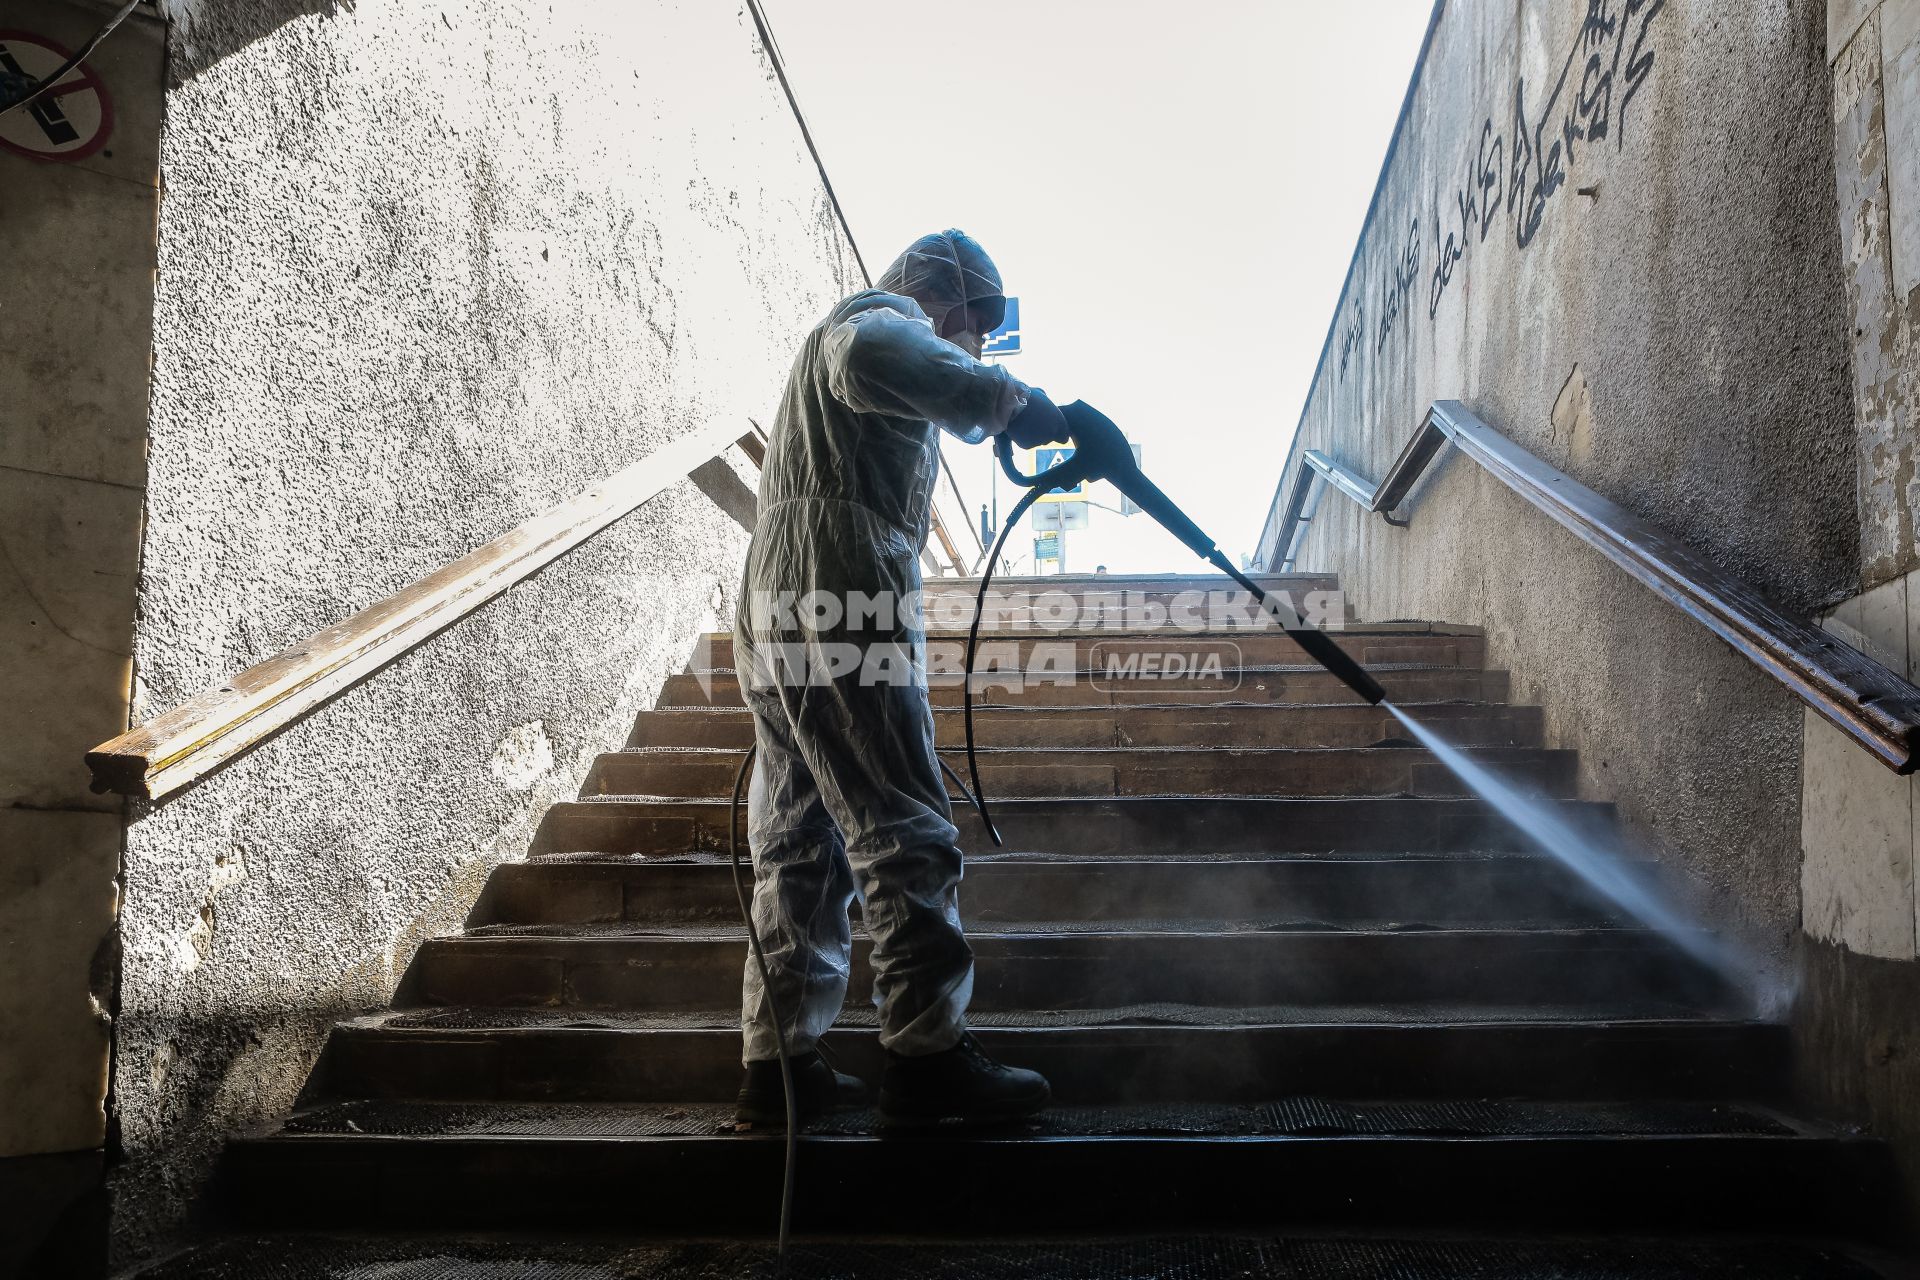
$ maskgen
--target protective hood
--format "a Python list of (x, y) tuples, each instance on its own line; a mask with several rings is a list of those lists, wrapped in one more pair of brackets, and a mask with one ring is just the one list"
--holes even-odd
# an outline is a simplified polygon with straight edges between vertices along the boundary
[(912, 298), (928, 316), (936, 334), (942, 333), (948, 313), (964, 304), (1004, 295), (1001, 275), (985, 251), (975, 240), (955, 228), (919, 238), (891, 263), (874, 284), (877, 289)]

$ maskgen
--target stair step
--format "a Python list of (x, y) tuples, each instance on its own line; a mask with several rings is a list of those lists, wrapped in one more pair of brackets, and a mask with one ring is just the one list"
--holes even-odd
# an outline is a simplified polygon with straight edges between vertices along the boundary
[[(1156, 600), (1172, 595), (1199, 593), (1230, 593), (1244, 597), (1244, 588), (1216, 571), (1188, 573), (1157, 573), (1114, 575), (995, 575), (988, 587), (990, 594), (1009, 601), (1066, 597), (1075, 598), (1133, 595)], [(1269, 594), (1284, 591), (1297, 596), (1310, 591), (1339, 590), (1338, 575), (1330, 573), (1296, 573), (1288, 574), (1249, 574), (1250, 581)], [(962, 599), (970, 603), (979, 594), (979, 577), (936, 577), (923, 582), (923, 593), (930, 611), (945, 600)]]
[[(1574, 923), (1618, 922), (1618, 912), (1594, 899), (1572, 875), (1551, 859), (1525, 855), (1438, 855), (1422, 857), (1280, 857), (1207, 861), (1167, 858), (1053, 860), (982, 855), (968, 860), (960, 907), (969, 928), (1037, 917), (1060, 921), (1129, 918), (1193, 918), (1240, 922), (1263, 918), (1382, 926), (1417, 921), (1430, 926), (1457, 926), (1520, 919)], [(473, 915), (475, 924), (551, 924), (628, 922), (643, 924), (738, 923), (738, 911), (731, 866), (721, 855), (690, 855), (680, 859), (606, 858), (539, 859), (497, 866)], [(1657, 875), (1656, 863), (1638, 863), (1634, 870), (1647, 879)]]
[[(1017, 673), (977, 674), (975, 681), (975, 705), (1098, 706), (1242, 703), (1359, 703), (1358, 697), (1322, 668), (1301, 666), (1234, 669), (1221, 675), (1129, 676), (1112, 677), (1092, 671), (1059, 671), (1023, 677)], [(1454, 701), (1504, 703), (1509, 689), (1508, 672), (1473, 669), (1410, 666), (1377, 668), (1373, 673), (1393, 700), (1407, 702)], [(671, 675), (664, 683), (656, 705), (664, 707), (743, 706), (738, 679), (733, 672)], [(936, 706), (960, 706), (963, 700), (962, 676), (933, 674), (928, 677), (929, 699)]]
[[(1068, 856), (1158, 856), (1192, 854), (1512, 851), (1530, 848), (1525, 839), (1482, 800), (1434, 798), (1127, 798), (1011, 799), (992, 801), (991, 813), (1008, 851), (1039, 851)], [(729, 804), (718, 800), (626, 798), (561, 803), (550, 807), (535, 838), (533, 853), (679, 854), (689, 851), (725, 851), (729, 842)], [(992, 852), (992, 844), (970, 805), (952, 810), (964, 852)], [(1598, 828), (1611, 819), (1611, 806), (1601, 803), (1562, 800), (1557, 810), (1572, 820)], [(746, 849), (744, 804), (740, 817), (741, 849)]]
[[(1575, 1135), (1638, 1136), (1792, 1136), (1815, 1131), (1758, 1104), (1678, 1099), (1612, 1100), (1469, 1099), (1348, 1100), (1303, 1094), (1242, 1103), (1196, 1101), (1053, 1105), (1037, 1116), (1007, 1128), (1002, 1140), (1127, 1136), (1214, 1137), (1400, 1136), (1506, 1138)], [(459, 1103), (442, 1100), (351, 1099), (324, 1103), (294, 1112), (280, 1129), (283, 1136), (506, 1137), (548, 1138), (588, 1134), (614, 1139), (696, 1137), (735, 1133), (732, 1106), (726, 1102), (679, 1101), (667, 1104), (553, 1103)], [(876, 1136), (885, 1123), (870, 1106), (831, 1111), (802, 1126), (807, 1136), (853, 1138)]]
[[(1660, 936), (1638, 929), (1475, 929), (1423, 931), (1089, 932), (1028, 927), (1019, 931), (973, 932), (969, 939), (978, 962), (971, 1008), (986, 1011), (1027, 1008), (1100, 1008), (1136, 1002), (1169, 1001), (1220, 1007), (1277, 1003), (1615, 1001), (1653, 996), (1706, 1005), (1729, 998), (1721, 982)], [(602, 926), (504, 935), (429, 939), (418, 952), (412, 977), (417, 1000), (429, 1004), (667, 1010), (713, 1009), (737, 1001), (748, 948), (739, 927), (692, 926), (658, 931)], [(870, 942), (856, 935), (849, 1001), (871, 1000)]]
[[(871, 1115), (847, 1112), (822, 1119), (804, 1147), (794, 1215), (805, 1231), (901, 1234), (961, 1229), (971, 1234), (1101, 1229), (1122, 1221), (1139, 1231), (1295, 1223), (1614, 1230), (1759, 1226), (1771, 1231), (1846, 1229), (1884, 1209), (1891, 1172), (1885, 1148), (1787, 1120), (1761, 1107), (1676, 1101), (1371, 1104), (1296, 1098), (1252, 1106), (1059, 1107), (1012, 1133), (873, 1136)], [(769, 1231), (776, 1216), (784, 1143), (777, 1134), (724, 1134), (725, 1106), (355, 1102), (295, 1114), (281, 1135), (234, 1143), (225, 1159), (224, 1200), (247, 1222), (270, 1224), (501, 1228), (583, 1226), (721, 1234)]]
[[(1645, 1095), (1779, 1097), (1785, 1088), (1788, 1043), (1785, 1027), (1727, 1017), (1691, 1017), (1674, 1005), (1648, 1001), (1636, 1006), (1456, 1006), (1253, 1007), (1228, 1010), (1169, 1005), (1090, 1010), (1026, 1010), (975, 1014), (969, 1021), (990, 1053), (1046, 1073), (1059, 1097), (1085, 1103), (1152, 1100), (1248, 1101), (1285, 1093), (1362, 1092), (1383, 1097), (1633, 1097)], [(600, 1014), (462, 1007), (390, 1011), (336, 1025), (323, 1063), (324, 1092), (336, 1096), (494, 1100), (725, 1101), (736, 1086), (741, 1045), (737, 1002), (728, 1008), (671, 1015)], [(881, 1065), (871, 1008), (849, 1007), (826, 1039), (831, 1054), (846, 1069), (874, 1079)]]
[(786, 1277), (915, 1277), (924, 1280), (1113, 1280), (1176, 1276), (1183, 1280), (1245, 1280), (1249, 1277), (1324, 1280), (1460, 1280), (1677, 1280), (1681, 1277), (1738, 1276), (1745, 1280), (1871, 1280), (1878, 1274), (1838, 1244), (1762, 1238), (1557, 1239), (1428, 1237), (1299, 1237), (1192, 1236), (902, 1243), (802, 1239), (784, 1263), (771, 1245), (738, 1241), (675, 1243), (570, 1236), (521, 1239), (407, 1234), (404, 1238), (250, 1233), (205, 1244), (134, 1272), (132, 1280), (171, 1280), (381, 1277), (385, 1280), (442, 1280), (454, 1276), (567, 1277), (571, 1280), (687, 1280), (691, 1277), (782, 1280)]
[[(1299, 665), (1308, 661), (1298, 643), (1277, 626), (1221, 632), (1174, 625), (1158, 628), (1078, 630), (1051, 629), (1014, 634), (1008, 626), (983, 624), (974, 667), (977, 673), (998, 670), (1108, 670), (1153, 656), (1159, 669), (1165, 669), (1167, 657), (1178, 657), (1192, 669), (1214, 661), (1224, 668), (1266, 665)], [(1479, 668), (1484, 664), (1485, 638), (1479, 635), (1389, 632), (1379, 633), (1357, 628), (1329, 632), (1339, 647), (1366, 667), (1381, 664)], [(928, 670), (935, 672), (964, 672), (967, 631), (928, 631), (925, 637)], [(688, 670), (694, 672), (736, 669), (734, 638), (730, 633), (705, 633), (696, 641)]]
[[(1290, 704), (1091, 708), (986, 706), (975, 709), (976, 744), (983, 747), (1174, 747), (1212, 745), (1239, 748), (1358, 748), (1405, 737), (1405, 731), (1387, 710), (1352, 702), (1343, 704)], [(1454, 702), (1403, 705), (1409, 713), (1459, 746), (1537, 747), (1543, 743), (1543, 716), (1539, 707)], [(627, 746), (744, 749), (753, 743), (752, 719), (743, 707), (723, 708), (692, 707), (649, 710), (639, 713)], [(935, 708), (936, 741), (944, 748), (965, 748), (963, 712), (956, 708)]]
[[(1264, 795), (1281, 796), (1467, 796), (1472, 792), (1425, 748), (1267, 749), (1126, 747), (1122, 748), (979, 748), (976, 755), (982, 784), (991, 797)], [(648, 795), (714, 799), (730, 797), (745, 751), (643, 747), (599, 755), (581, 791), (586, 796)], [(1505, 747), (1470, 749), (1472, 759), (1523, 789), (1559, 798), (1573, 798), (1577, 791), (1577, 752)], [(944, 752), (949, 766), (964, 779), (967, 767), (965, 750)], [(949, 794), (958, 802), (963, 794), (949, 781)]]

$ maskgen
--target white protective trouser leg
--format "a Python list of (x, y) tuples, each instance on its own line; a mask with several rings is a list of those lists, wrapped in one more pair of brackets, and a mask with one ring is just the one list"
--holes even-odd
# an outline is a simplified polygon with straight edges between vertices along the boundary
[[(944, 1051), (959, 1041), (973, 984), (972, 952), (962, 933), (956, 896), (963, 865), (933, 739), (931, 708), (923, 685), (861, 682), (856, 674), (825, 682), (742, 689), (754, 718), (758, 754), (750, 791), (748, 828), (755, 872), (753, 913), (792, 1053), (811, 1049), (836, 1018), (846, 997), (851, 963), (850, 905), (857, 890), (872, 945), (873, 990), (883, 1047), (910, 1056)], [(757, 967), (750, 954), (746, 963), (742, 1020), (745, 1061), (777, 1057), (776, 1039)]]

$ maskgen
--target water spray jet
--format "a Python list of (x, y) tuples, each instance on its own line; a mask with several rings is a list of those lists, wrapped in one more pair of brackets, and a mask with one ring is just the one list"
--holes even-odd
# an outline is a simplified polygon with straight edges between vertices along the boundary
[(1728, 945), (1682, 918), (1650, 892), (1618, 858), (1576, 827), (1551, 800), (1527, 793), (1483, 765), (1388, 700), (1384, 688), (1327, 633), (1302, 621), (1283, 601), (1276, 601), (1234, 566), (1209, 537), (1140, 470), (1126, 437), (1110, 419), (1079, 400), (1059, 408), (1068, 425), (1073, 454), (1054, 466), (1029, 477), (1014, 464), (1011, 441), (1003, 434), (995, 442), (1001, 469), (1015, 485), (1027, 490), (1004, 522), (984, 565), (967, 643), (963, 694), (968, 765), (973, 785), (972, 802), (995, 846), (1003, 843), (991, 819), (977, 770), (972, 711), (974, 657), (986, 593), (1003, 544), (1024, 513), (1046, 492), (1100, 479), (1112, 484), (1196, 554), (1242, 586), (1309, 656), (1367, 703), (1383, 707), (1474, 794), (1488, 803), (1501, 817), (1593, 890), (1643, 925), (1655, 930), (1737, 990), (1745, 985), (1746, 966)]

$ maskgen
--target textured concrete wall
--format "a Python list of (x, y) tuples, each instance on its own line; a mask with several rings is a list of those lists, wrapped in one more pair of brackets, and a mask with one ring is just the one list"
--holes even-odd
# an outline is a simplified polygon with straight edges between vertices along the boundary
[[(1854, 432), (1834, 190), (1824, 5), (1813, 0), (1545, 0), (1518, 6), (1446, 4), (1411, 98), (1303, 419), (1281, 492), (1305, 447), (1323, 450), (1372, 478), (1381, 477), (1433, 398), (1457, 398), (1529, 450), (1687, 542), (1791, 608), (1811, 611), (1851, 593), (1858, 570)], [(1338, 571), (1363, 617), (1433, 617), (1486, 626), (1492, 661), (1514, 669), (1514, 699), (1543, 704), (1554, 744), (1581, 750), (1584, 793), (1617, 802), (1630, 835), (1691, 873), (1694, 911), (1748, 940), (1760, 971), (1790, 969), (1800, 918), (1800, 705), (1706, 633), (1459, 456), (1447, 456), (1404, 508), (1412, 527), (1397, 529), (1337, 497), (1323, 498), (1302, 545), (1301, 566)]]
[[(852, 257), (743, 5), (702, 3), (263, 4), (256, 0), (173, 3), (173, 73), (163, 142), (148, 521), (135, 648), (137, 716), (161, 710), (435, 568), (713, 416), (759, 414), (774, 402), (799, 334), (857, 279)], [(126, 1158), (114, 1180), (122, 1253), (137, 1251), (176, 1219), (222, 1136), (287, 1110), (333, 1018), (385, 1002), (421, 938), (458, 927), (491, 866), (520, 854), (543, 807), (573, 793), (593, 753), (615, 746), (702, 629), (726, 623), (746, 533), (691, 480), (197, 789), (135, 817), (127, 833), (124, 956), (113, 1103)]]

